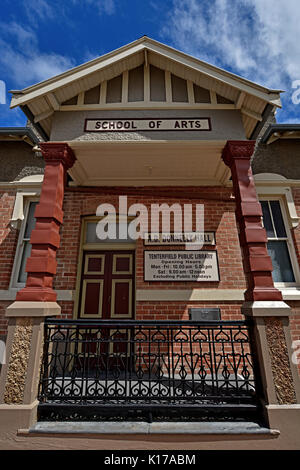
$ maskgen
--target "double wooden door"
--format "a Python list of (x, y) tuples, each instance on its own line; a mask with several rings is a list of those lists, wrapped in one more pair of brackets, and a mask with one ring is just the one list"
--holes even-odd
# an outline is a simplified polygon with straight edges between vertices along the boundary
[(98, 328), (93, 328), (84, 334), (82, 353), (89, 368), (112, 369), (116, 368), (122, 370), (128, 367), (131, 355), (130, 348), (130, 329), (118, 326), (119, 320), (129, 320), (134, 318), (134, 309), (135, 277), (134, 268), (135, 264), (134, 251), (125, 250), (119, 251), (84, 251), (83, 259), (78, 318), (86, 320), (98, 320), (105, 319), (111, 321), (108, 327), (100, 326), (100, 333)]
[(113, 320), (124, 319), (134, 319), (134, 251), (123, 251), (84, 251), (81, 283), (80, 304), (79, 313), (78, 317), (82, 319), (109, 319)]

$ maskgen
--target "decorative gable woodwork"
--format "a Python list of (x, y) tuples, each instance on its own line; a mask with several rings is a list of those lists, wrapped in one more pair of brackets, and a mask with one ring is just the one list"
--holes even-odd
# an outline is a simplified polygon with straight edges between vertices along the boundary
[(59, 111), (68, 111), (118, 109), (232, 109), (240, 110), (247, 139), (260, 127), (259, 122), (263, 120), (264, 113), (281, 106), (280, 99), (280, 90), (269, 89), (176, 50), (143, 35), (143, 37), (118, 49), (42, 82), (20, 90), (14, 90), (11, 104), (12, 108), (19, 106), (27, 113), (46, 135), (51, 135), (53, 113)]
[(166, 106), (171, 107), (194, 106), (205, 105), (204, 107), (228, 109), (235, 108), (234, 102), (210, 90), (201, 87), (192, 82), (167, 71), (152, 65), (141, 65), (130, 70), (127, 70), (111, 79), (103, 81), (97, 86), (83, 92), (63, 102), (59, 110), (93, 109), (102, 107), (106, 108), (135, 107), (162, 107)]

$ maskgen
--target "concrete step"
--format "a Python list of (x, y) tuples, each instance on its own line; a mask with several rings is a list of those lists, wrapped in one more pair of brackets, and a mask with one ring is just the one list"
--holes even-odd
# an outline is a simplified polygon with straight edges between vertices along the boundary
[(27, 431), (22, 431), (26, 434), (120, 434), (203, 434), (210, 435), (233, 434), (235, 435), (240, 434), (279, 435), (280, 431), (263, 427), (254, 422), (159, 422), (155, 422), (149, 423), (140, 421), (132, 422), (119, 422), (115, 421), (101, 422), (58, 422), (40, 421)]

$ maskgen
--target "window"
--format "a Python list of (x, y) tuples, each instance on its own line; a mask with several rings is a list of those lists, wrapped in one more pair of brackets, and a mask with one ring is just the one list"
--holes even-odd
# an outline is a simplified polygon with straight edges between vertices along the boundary
[(267, 246), (268, 252), (271, 258), (273, 266), (273, 270), (272, 274), (274, 283), (281, 283), (285, 285), (293, 284), (296, 282), (296, 278), (295, 274), (297, 270), (297, 264), (294, 250), (288, 225), (285, 220), (284, 215), (284, 209), (280, 200), (274, 200), (262, 200), (261, 203), (263, 215), (263, 224), (267, 234), (268, 239)]
[(30, 255), (31, 251), (30, 236), (35, 224), (34, 212), (38, 201), (27, 201), (25, 205), (24, 212), (24, 219), (21, 226), (15, 260), (12, 277), (11, 287), (21, 287), (25, 285), (27, 277), (25, 270), (27, 260)]
[[(86, 224), (86, 230), (85, 243), (89, 244), (91, 243), (95, 244), (104, 243), (133, 243), (136, 241), (130, 237), (128, 234), (127, 238), (119, 238), (119, 233), (120, 227), (122, 224), (124, 232), (128, 233), (128, 226), (127, 222), (121, 222), (123, 223), (117, 222), (116, 225), (116, 238), (107, 238), (103, 240), (98, 238), (96, 231), (97, 226), (98, 222), (91, 221), (87, 221)], [(104, 229), (107, 230), (107, 227)]]

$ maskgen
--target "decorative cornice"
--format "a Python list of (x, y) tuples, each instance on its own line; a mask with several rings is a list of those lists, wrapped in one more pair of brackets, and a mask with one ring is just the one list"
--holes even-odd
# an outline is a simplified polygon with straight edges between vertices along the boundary
[(247, 141), (243, 141), (234, 140), (230, 141), (227, 141), (222, 153), (222, 158), (224, 162), (227, 166), (231, 167), (233, 161), (239, 159), (243, 159), (250, 160), (254, 152), (255, 144), (255, 140)]
[(67, 170), (73, 166), (76, 160), (75, 155), (71, 147), (66, 143), (45, 142), (47, 143), (40, 143), (40, 148), (44, 158), (46, 165), (54, 165), (58, 163), (62, 163)]

